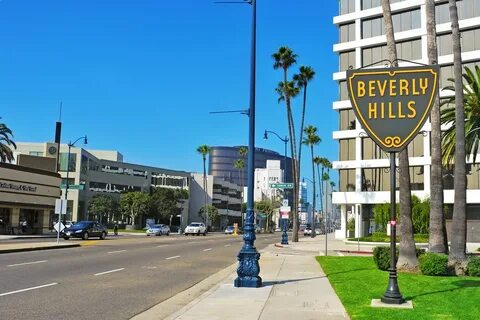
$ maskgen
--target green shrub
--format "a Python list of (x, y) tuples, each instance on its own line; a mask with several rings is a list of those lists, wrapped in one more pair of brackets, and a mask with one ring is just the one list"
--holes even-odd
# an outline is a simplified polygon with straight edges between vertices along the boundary
[(480, 257), (478, 256), (472, 256), (469, 260), (467, 265), (468, 275), (478, 277), (480, 277)]
[(389, 238), (386, 234), (387, 233), (381, 232), (374, 232), (372, 235), (372, 241), (375, 242), (385, 242), (386, 239), (390, 239)]
[(350, 231), (354, 231), (355, 229), (355, 218), (350, 218), (347, 222), (347, 230)]
[[(390, 268), (390, 247), (384, 246), (378, 246), (374, 248), (373, 253), (373, 257), (378, 269), (386, 271)], [(398, 247), (397, 249), (397, 253), (396, 257), (398, 258)]]
[(428, 243), (429, 241), (429, 234), (414, 234), (414, 239), (415, 243)]
[(426, 253), (419, 257), (420, 271), (425, 275), (437, 276), (441, 276), (448, 275), (448, 257), (446, 254)]

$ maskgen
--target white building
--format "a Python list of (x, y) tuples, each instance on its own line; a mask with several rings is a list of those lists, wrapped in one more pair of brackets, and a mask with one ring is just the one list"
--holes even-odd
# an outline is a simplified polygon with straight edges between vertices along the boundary
[(273, 188), (272, 189), (271, 184), (283, 182), (283, 171), (280, 167), (280, 160), (266, 160), (266, 168), (255, 168), (255, 180), (254, 201), (259, 201), (267, 199), (275, 199), (279, 200), (283, 197), (283, 193), (281, 189)]
[[(356, 236), (366, 234), (372, 216), (372, 208), (373, 204), (389, 202), (389, 174), (385, 169), (389, 167), (388, 155), (381, 151), (364, 133), (355, 117), (349, 101), (346, 88), (346, 70), (351, 67), (356, 69), (387, 58), (386, 42), (381, 5), (381, 0), (339, 0), (339, 15), (333, 18), (333, 22), (339, 29), (339, 42), (333, 45), (333, 49), (339, 56), (339, 70), (333, 74), (333, 78), (339, 84), (339, 99), (333, 102), (333, 109), (339, 112), (339, 129), (333, 132), (333, 138), (338, 140), (340, 146), (339, 159), (333, 163), (333, 167), (339, 171), (339, 191), (333, 193), (333, 203), (340, 205), (341, 215), (341, 229), (336, 232), (336, 238), (346, 238), (346, 220), (353, 217), (356, 223)], [(398, 54), (398, 58), (428, 64), (427, 47), (426, 13), (424, 0), (390, 0)], [(463, 0), (457, 1), (460, 27), (462, 34), (462, 59), (465, 65), (471, 68), (480, 63), (480, 0)], [(409, 144), (411, 186), (414, 194), (422, 198), (430, 197), (430, 124), (427, 120), (419, 135)], [(436, 5), (437, 38), (439, 56), (438, 61), (441, 68), (440, 83), (441, 89), (448, 84), (447, 79), (452, 77), (453, 69), (453, 61), (448, 1), (438, 0)], [(472, 238), (474, 226), (480, 227), (480, 177), (478, 164), (469, 164), (467, 199), (467, 216), (468, 222), (467, 241)], [(445, 203), (452, 206), (454, 198), (452, 175), (447, 172), (444, 179), (444, 197)], [(452, 92), (440, 91), (441, 96), (451, 95)], [(407, 62), (400, 62), (400, 66), (412, 65)], [(451, 214), (447, 218), (448, 229)]]

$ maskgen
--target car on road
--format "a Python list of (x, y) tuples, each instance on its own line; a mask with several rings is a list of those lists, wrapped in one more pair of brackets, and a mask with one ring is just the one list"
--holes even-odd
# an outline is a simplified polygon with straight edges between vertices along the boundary
[(186, 227), (184, 232), (185, 236), (190, 235), (188, 234), (195, 235), (199, 236), (197, 235), (203, 234), (205, 237), (207, 232), (206, 229), (205, 224), (200, 222), (192, 222)]
[(150, 225), (146, 231), (146, 235), (148, 236), (152, 235), (157, 236), (165, 235), (169, 236), (170, 232), (170, 227), (164, 224), (156, 224), (154, 225)]
[[(234, 232), (234, 226), (227, 226), (224, 231), (225, 234), (233, 234)], [(238, 230), (237, 231), (238, 233)]]
[(81, 221), (74, 224), (70, 228), (65, 228), (62, 232), (62, 237), (66, 240), (72, 237), (79, 238), (86, 240), (92, 237), (99, 237), (102, 241), (107, 237), (108, 231), (106, 227), (99, 223), (94, 221)]

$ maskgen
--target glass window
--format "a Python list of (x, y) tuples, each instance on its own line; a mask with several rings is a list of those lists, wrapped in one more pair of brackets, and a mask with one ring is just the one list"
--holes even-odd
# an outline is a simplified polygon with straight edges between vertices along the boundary
[(356, 125), (354, 113), (352, 109), (344, 109), (339, 111), (340, 125), (340, 130), (354, 130)]
[(437, 48), (439, 56), (443, 55), (447, 55), (452, 54), (452, 37), (451, 33), (449, 34), (445, 34), (437, 36)]
[(439, 82), (440, 88), (444, 88), (444, 87), (453, 85), (453, 83), (447, 79), (453, 78), (453, 65), (449, 65), (447, 66), (442, 66), (440, 69), (440, 84)]
[(340, 67), (339, 71), (343, 71), (347, 70), (351, 67), (355, 68), (355, 51), (350, 51), (348, 52), (343, 52), (339, 54), (340, 58)]
[(34, 156), (42, 156), (40, 157), (44, 156), (44, 153), (40, 151), (31, 151), (30, 150), (29, 155)]
[[(370, 168), (368, 169), (362, 169), (362, 191), (390, 191), (390, 173), (382, 168)], [(398, 177), (398, 172), (397, 175)]]
[(389, 158), (388, 154), (381, 149), (372, 139), (367, 137), (362, 139), (362, 159), (368, 160), (369, 159), (385, 159)]
[(342, 192), (351, 192), (355, 191), (355, 169), (341, 169), (340, 171), (339, 169), (340, 182), (339, 191)]
[(474, 38), (475, 40), (474, 34), (474, 30), (469, 30), (461, 32), (461, 46), (462, 52), (471, 51), (475, 50), (475, 43)]
[[(445, 23), (450, 22), (449, 11), (449, 6), (448, 2), (446, 3), (436, 5), (435, 10), (435, 19), (437, 24)], [(456, 3), (459, 4), (459, 2)]]
[(343, 140), (339, 140), (340, 146), (340, 161), (346, 161), (355, 160), (355, 139), (341, 139)]
[[(60, 153), (60, 171), (65, 172), (67, 171), (67, 165), (68, 157), (68, 153)], [(70, 161), (68, 165), (68, 170), (69, 172), (73, 172), (76, 171), (76, 154), (74, 153), (70, 153)]]
[(349, 98), (347, 88), (346, 81), (340, 81), (339, 84), (339, 98), (341, 101), (350, 99)]
[(417, 134), (417, 135), (408, 145), (408, 155), (411, 157), (422, 157), (424, 154), (423, 142), (423, 138), (424, 138), (422, 134)]
[(339, 11), (341, 15), (351, 13), (355, 11), (355, 0), (339, 0)]
[(352, 41), (356, 40), (355, 39), (355, 23), (350, 23), (348, 24), (344, 24), (339, 26), (339, 31), (340, 43)]
[(413, 167), (410, 167), (409, 169), (411, 185), (411, 190), (424, 190), (424, 167), (422, 166), (417, 166)]

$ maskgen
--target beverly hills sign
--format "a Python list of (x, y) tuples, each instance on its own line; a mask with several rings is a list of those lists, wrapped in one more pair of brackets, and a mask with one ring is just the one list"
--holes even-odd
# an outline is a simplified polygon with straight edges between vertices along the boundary
[(439, 66), (422, 66), (415, 67), (347, 70), (347, 86), (352, 107), (357, 118), (368, 135), (386, 152), (398, 152), (405, 148), (422, 127), (429, 115), (438, 86)]

